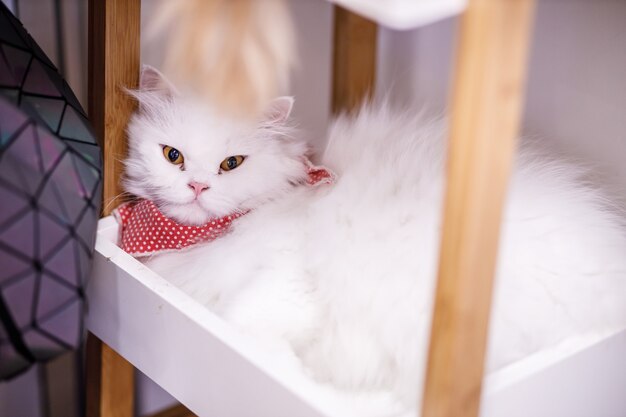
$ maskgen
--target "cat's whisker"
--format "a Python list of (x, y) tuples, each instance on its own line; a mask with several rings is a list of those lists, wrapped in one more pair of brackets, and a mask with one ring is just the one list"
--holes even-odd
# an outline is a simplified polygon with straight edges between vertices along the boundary
[(132, 201), (138, 198), (132, 194), (126, 191), (122, 191), (122, 192), (118, 194), (103, 201), (103, 210), (106, 211), (115, 203), (119, 201), (122, 199), (125, 201)]

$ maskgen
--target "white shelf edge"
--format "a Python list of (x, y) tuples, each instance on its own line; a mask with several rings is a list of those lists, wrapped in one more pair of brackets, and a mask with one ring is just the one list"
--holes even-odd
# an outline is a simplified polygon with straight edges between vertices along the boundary
[(380, 25), (397, 30), (409, 30), (460, 14), (466, 8), (467, 0), (327, 0), (355, 13), (374, 21)]

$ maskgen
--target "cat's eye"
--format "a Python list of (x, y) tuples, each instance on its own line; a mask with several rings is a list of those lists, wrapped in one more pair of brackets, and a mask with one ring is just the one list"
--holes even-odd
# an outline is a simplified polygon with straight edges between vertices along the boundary
[(244, 156), (238, 155), (236, 156), (232, 156), (227, 158), (223, 160), (220, 166), (221, 170), (224, 171), (228, 171), (232, 170), (236, 168), (242, 164), (245, 158)]
[(184, 158), (181, 152), (177, 150), (177, 149), (170, 146), (165, 145), (164, 147), (163, 145), (163, 154), (168, 161), (173, 164), (178, 165), (182, 164), (184, 162)]

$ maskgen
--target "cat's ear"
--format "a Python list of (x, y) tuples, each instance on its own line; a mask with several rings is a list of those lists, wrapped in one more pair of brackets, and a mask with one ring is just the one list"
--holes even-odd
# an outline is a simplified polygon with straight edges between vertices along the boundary
[(270, 125), (281, 124), (285, 123), (289, 117), (293, 107), (294, 102), (294, 98), (289, 96), (283, 96), (275, 99), (270, 102), (264, 113), (264, 122)]
[(125, 89), (126, 93), (136, 99), (139, 105), (139, 111), (147, 113), (159, 108), (173, 97), (179, 95), (178, 91), (160, 71), (153, 67), (143, 64), (141, 70), (138, 90)]
[(139, 87), (139, 91), (156, 94), (162, 97), (171, 97), (177, 95), (178, 92), (171, 82), (159, 71), (155, 68), (149, 65), (144, 64), (141, 69)]

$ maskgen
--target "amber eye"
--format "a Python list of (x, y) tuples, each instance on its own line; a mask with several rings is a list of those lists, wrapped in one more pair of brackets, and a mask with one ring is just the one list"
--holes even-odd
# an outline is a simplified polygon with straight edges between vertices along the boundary
[(173, 164), (178, 165), (182, 164), (184, 162), (184, 158), (181, 152), (176, 149), (172, 147), (166, 145), (164, 146), (163, 147), (163, 154), (168, 161)]
[(222, 161), (220, 168), (224, 171), (228, 171), (232, 170), (236, 168), (242, 164), (245, 158), (244, 156), (238, 155), (237, 156), (233, 156), (229, 157)]

